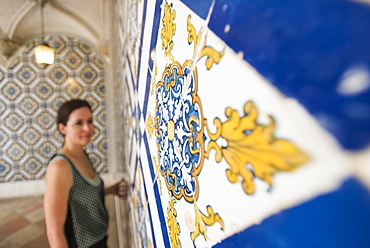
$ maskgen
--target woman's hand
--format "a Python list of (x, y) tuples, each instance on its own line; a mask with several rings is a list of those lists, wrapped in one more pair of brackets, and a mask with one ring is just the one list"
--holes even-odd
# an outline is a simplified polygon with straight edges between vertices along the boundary
[(112, 194), (117, 195), (122, 198), (125, 199), (127, 196), (128, 188), (128, 184), (126, 180), (125, 179), (121, 179), (120, 181), (106, 188), (105, 189), (105, 194)]

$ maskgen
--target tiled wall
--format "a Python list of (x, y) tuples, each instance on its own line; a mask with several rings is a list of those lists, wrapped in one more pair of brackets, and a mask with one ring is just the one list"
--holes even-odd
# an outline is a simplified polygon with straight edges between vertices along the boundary
[(98, 172), (107, 171), (107, 135), (105, 83), (105, 66), (99, 55), (86, 43), (78, 39), (59, 35), (46, 37), (49, 44), (56, 49), (55, 64), (46, 66), (40, 66), (35, 62), (33, 50), (36, 41), (32, 41), (23, 47), (19, 54), (8, 67), (0, 65), (0, 183), (4, 183), (16, 181), (28, 181), (43, 178), (48, 160), (61, 146), (63, 139), (57, 130), (56, 121), (56, 111), (62, 102), (74, 98), (87, 99), (92, 106), (94, 114), (94, 122), (96, 129), (93, 139), (87, 150)]
[(232, 1), (228, 0), (188, 1), (121, 0), (116, 2), (117, 40), (116, 102), (120, 104), (116, 114), (122, 125), (117, 131), (117, 143), (130, 176), (131, 185), (130, 206), (130, 226), (132, 234), (132, 247), (234, 247), (361, 247), (370, 241), (368, 237), (370, 200), (368, 188), (362, 183), (370, 180), (369, 174), (358, 172), (369, 165), (370, 110), (370, 24), (370, 7), (355, 2), (319, 0), (311, 1)]

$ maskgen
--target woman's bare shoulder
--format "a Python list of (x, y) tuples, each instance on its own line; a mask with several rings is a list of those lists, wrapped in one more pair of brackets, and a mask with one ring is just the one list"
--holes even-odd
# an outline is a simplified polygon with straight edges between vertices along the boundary
[(47, 174), (54, 173), (60, 173), (64, 174), (66, 173), (70, 174), (71, 172), (70, 166), (67, 160), (66, 160), (62, 157), (58, 157), (56, 158), (55, 158), (48, 164), (47, 169)]
[(69, 190), (70, 187), (72, 183), (72, 172), (70, 167), (68, 161), (62, 158), (54, 158), (49, 164), (46, 171), (45, 179), (47, 190), (48, 191), (58, 190), (59, 191), (63, 189), (68, 190)]

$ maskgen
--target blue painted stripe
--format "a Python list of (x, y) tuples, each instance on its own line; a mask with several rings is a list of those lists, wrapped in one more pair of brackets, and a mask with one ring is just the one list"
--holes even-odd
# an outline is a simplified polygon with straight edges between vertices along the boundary
[(141, 116), (142, 114), (139, 103), (136, 103), (134, 108), (134, 112), (132, 112), (133, 117), (137, 117), (136, 123), (136, 127), (135, 125), (133, 131), (133, 136), (135, 137), (137, 142), (138, 142), (138, 145), (140, 148), (142, 135), (140, 127), (140, 121), (142, 116)]
[(250, 227), (245, 230), (226, 239), (220, 243), (214, 246), (215, 248), (230, 247), (277, 247), (334, 247), (338, 248), (345, 247), (369, 247), (370, 243), (370, 192), (360, 182), (353, 178), (344, 182), (338, 190), (325, 195), (320, 196), (306, 203), (284, 211), (265, 220), (261, 224)]
[(138, 86), (138, 81), (136, 79), (131, 67), (130, 60), (128, 55), (126, 55), (126, 63), (130, 66), (126, 66), (129, 68), (130, 76), (133, 88), (133, 91), (136, 92), (137, 92)]
[[(349, 68), (360, 67), (370, 74), (370, 6), (353, 1), (335, 0), (283, 0), (279, 1), (269, 0), (216, 0), (213, 12), (210, 19), (209, 28), (229, 46), (237, 52), (243, 52), (245, 60), (254, 67), (283, 93), (287, 96), (295, 98), (319, 121), (321, 125), (334, 135), (343, 148), (350, 150), (360, 150), (370, 145), (370, 89), (354, 94), (341, 94), (337, 92), (337, 85), (342, 76)], [(209, 11), (204, 7), (211, 4), (211, 0), (199, 1), (181, 0), (199, 15), (205, 18), (205, 13)], [(225, 32), (226, 25), (230, 25), (230, 30)]]
[[(128, 98), (124, 100), (128, 103), (129, 108), (130, 106), (131, 113), (133, 113), (132, 103), (131, 94), (127, 94)], [(129, 91), (129, 82), (127, 78), (127, 74), (125, 75), (125, 79), (124, 83), (126, 84), (126, 91)], [(130, 164), (131, 162), (133, 150), (131, 148), (129, 156), (128, 160)], [(124, 131), (126, 134), (126, 128), (128, 127), (124, 127)], [(133, 142), (131, 138), (131, 146)], [(136, 168), (135, 169), (136, 171)]]
[(152, 76), (150, 72), (153, 68), (153, 64), (151, 61), (151, 65), (150, 63), (147, 73), (145, 93), (145, 96), (143, 104), (143, 111), (142, 116), (143, 114), (144, 121), (146, 121), (147, 110), (148, 106), (149, 95), (151, 87), (152, 80)]
[[(138, 64), (137, 68), (139, 68), (141, 67), (142, 56), (143, 40), (143, 36), (145, 28), (146, 17), (147, 7), (147, 0), (144, 0), (143, 7), (142, 25), (141, 30), (140, 44), (138, 56)], [(136, 80), (138, 83), (140, 75), (140, 71), (139, 69), (137, 71)], [(137, 86), (138, 88), (138, 85)], [(137, 91), (137, 88), (136, 89)]]
[[(144, 185), (143, 189), (144, 189), (146, 203), (145, 204), (147, 205), (148, 213), (148, 217), (150, 222), (151, 230), (152, 240), (153, 242), (152, 247), (155, 248), (157, 247), (156, 237), (155, 237), (153, 221), (151, 211), (149, 204), (147, 204), (149, 202), (148, 197), (146, 182), (144, 176), (142, 172), (141, 177), (142, 175), (142, 180)], [(143, 168), (142, 163), (140, 158), (138, 161), (138, 164), (140, 164), (141, 171), (143, 171)]]
[(149, 67), (147, 73), (147, 79), (145, 93), (145, 97), (143, 105), (143, 116), (145, 121), (146, 119), (149, 95), (151, 84), (152, 75), (151, 75), (150, 71), (153, 71), (153, 65), (154, 65), (150, 55), (151, 51), (155, 48), (157, 43), (158, 33), (156, 30), (159, 30), (159, 27), (161, 19), (161, 7), (162, 1), (158, 0), (156, 2), (155, 8), (155, 12), (153, 22), (153, 26), (152, 30), (153, 30), (151, 39), (149, 55), (149, 59), (148, 63)]
[[(161, 195), (160, 195), (158, 187), (158, 183), (153, 184), (153, 190), (154, 192), (158, 210), (158, 215), (161, 225), (163, 240), (166, 248), (167, 247), (171, 247), (166, 223), (167, 223), (164, 214), (161, 199)], [(154, 183), (155, 177), (154, 165), (153, 165), (147, 137), (146, 132), (145, 132), (143, 136), (146, 151), (147, 155), (147, 159), (149, 164), (150, 173), (151, 173), (152, 180)]]
[[(138, 171), (139, 165), (142, 169), (141, 162), (141, 160), (137, 155), (136, 160), (134, 171), (134, 174), (136, 175), (137, 173), (137, 169)], [(134, 176), (131, 187), (133, 187), (134, 189), (136, 182), (136, 178), (137, 180), (136, 176), (135, 176)], [(140, 165), (139, 163), (140, 161)]]

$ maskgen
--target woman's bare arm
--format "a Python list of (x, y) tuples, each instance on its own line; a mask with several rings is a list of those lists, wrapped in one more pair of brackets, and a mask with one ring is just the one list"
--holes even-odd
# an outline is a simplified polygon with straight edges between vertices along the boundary
[(121, 179), (120, 181), (112, 185), (105, 188), (105, 195), (113, 194), (118, 196), (124, 199), (127, 197), (128, 184), (125, 179)]
[(44, 208), (46, 227), (48, 240), (51, 248), (68, 248), (67, 240), (65, 236), (64, 229), (64, 225), (66, 220), (68, 207), (68, 201), (69, 193), (72, 181), (72, 176), (70, 167), (67, 161), (63, 159), (56, 159), (49, 164), (46, 174), (46, 188), (44, 198)]

